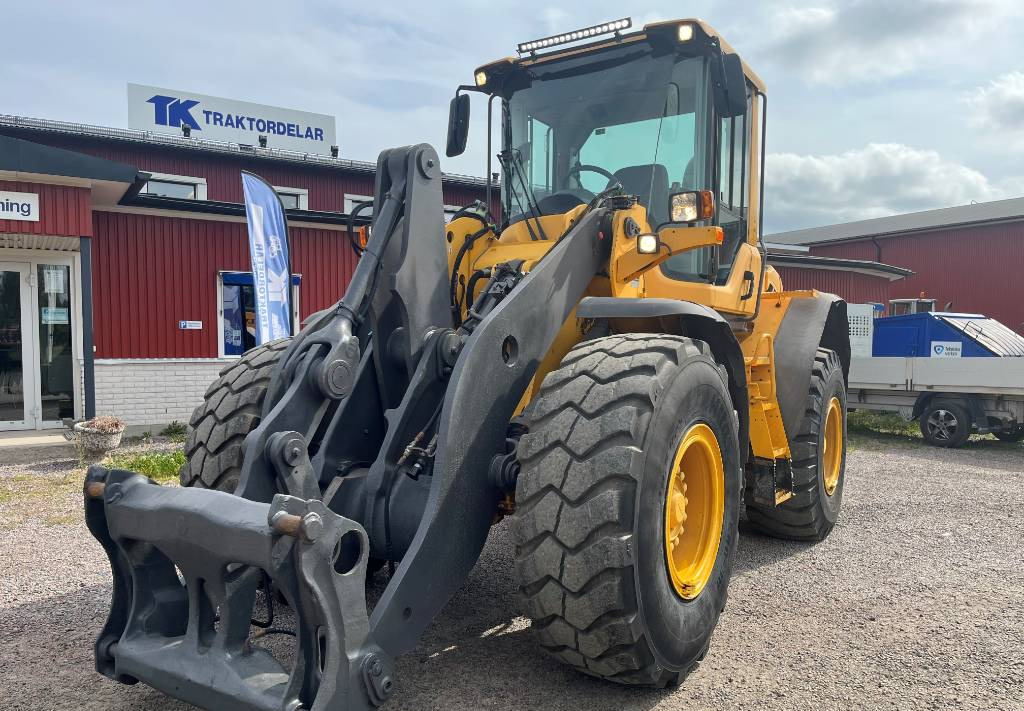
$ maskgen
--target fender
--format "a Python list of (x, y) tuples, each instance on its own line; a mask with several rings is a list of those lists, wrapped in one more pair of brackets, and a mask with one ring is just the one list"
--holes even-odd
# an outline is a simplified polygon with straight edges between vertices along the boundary
[[(849, 331), (846, 302), (836, 295), (816, 292), (805, 297), (792, 298), (774, 340), (776, 372), (776, 393), (786, 433), (790, 439), (800, 430), (805, 414), (812, 369), (816, 352), (819, 347), (836, 351), (842, 364), (844, 380), (848, 384), (850, 357)], [(785, 297), (788, 293), (782, 292), (780, 296)]]
[[(742, 351), (729, 323), (716, 311), (704, 305), (693, 302), (661, 298), (632, 299), (609, 297), (587, 297), (581, 300), (576, 312), (578, 318), (599, 320), (622, 319), (654, 322), (653, 331), (681, 335), (704, 341), (709, 345), (716, 360), (725, 367), (729, 377), (729, 389), (738, 417), (740, 447), (746, 447), (749, 440), (749, 409), (747, 401), (746, 371)], [(636, 324), (623, 324), (627, 331), (643, 331), (645, 326)]]

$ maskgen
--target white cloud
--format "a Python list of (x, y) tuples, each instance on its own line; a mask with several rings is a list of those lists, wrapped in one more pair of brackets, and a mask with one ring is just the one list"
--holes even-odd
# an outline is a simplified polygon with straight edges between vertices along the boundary
[(769, 19), (764, 58), (795, 70), (808, 81), (818, 84), (872, 83), (909, 73), (932, 61), (937, 56), (948, 55), (953, 47), (957, 53), (970, 46), (982, 31), (993, 26), (1006, 12), (1014, 12), (1013, 3), (1006, 0), (848, 0), (812, 7), (786, 7), (773, 12)]
[(995, 185), (985, 175), (970, 167), (945, 159), (935, 150), (923, 150), (896, 143), (872, 143), (865, 147), (833, 155), (800, 155), (792, 153), (780, 153), (767, 156), (765, 207), (767, 233), (820, 225), (830, 224), (1010, 197), (1009, 185)]
[(1024, 146), (1024, 72), (1018, 70), (1004, 74), (989, 82), (987, 86), (978, 88), (965, 97), (965, 101), (972, 111), (970, 122), (973, 127), (998, 133), (987, 137), (999, 142)]
[(571, 14), (562, 8), (554, 7), (546, 7), (542, 14), (548, 33), (553, 34), (572, 29)]

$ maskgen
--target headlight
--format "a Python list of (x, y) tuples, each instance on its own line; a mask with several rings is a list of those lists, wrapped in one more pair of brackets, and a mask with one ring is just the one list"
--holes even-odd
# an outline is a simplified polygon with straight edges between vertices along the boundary
[(711, 219), (714, 215), (714, 197), (712, 191), (705, 190), (701, 191), (692, 191), (672, 194), (670, 197), (671, 221), (678, 223), (687, 223), (707, 219)]
[(477, 71), (475, 74), (475, 82), (476, 86), (481, 87), (486, 85), (488, 78), (486, 72), (482, 71)]
[(637, 251), (641, 254), (656, 254), (659, 249), (659, 241), (657, 235), (650, 233), (637, 235)]
[(693, 24), (682, 24), (678, 26), (678, 41), (682, 42), (686, 42), (692, 39), (694, 34)]
[(698, 197), (696, 192), (687, 192), (676, 194), (671, 196), (671, 218), (673, 222), (692, 222), (698, 220)]

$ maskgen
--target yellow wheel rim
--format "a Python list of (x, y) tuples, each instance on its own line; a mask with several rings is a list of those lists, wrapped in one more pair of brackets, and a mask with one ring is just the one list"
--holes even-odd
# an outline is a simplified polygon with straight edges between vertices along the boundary
[(826, 494), (831, 497), (835, 492), (839, 482), (842, 466), (843, 445), (842, 408), (838, 398), (833, 397), (829, 403), (826, 417), (822, 456), (821, 455), (823, 481)]
[(678, 595), (687, 600), (695, 599), (705, 587), (713, 572), (721, 537), (724, 513), (724, 468), (720, 447), (713, 431), (706, 424), (696, 424), (685, 433), (676, 451), (668, 481), (664, 522), (666, 562), (670, 578)]

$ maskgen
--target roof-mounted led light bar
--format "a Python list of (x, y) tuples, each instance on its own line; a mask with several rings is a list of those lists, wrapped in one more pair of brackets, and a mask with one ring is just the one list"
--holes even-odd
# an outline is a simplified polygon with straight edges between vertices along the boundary
[(530, 53), (538, 50), (591, 38), (610, 33), (617, 33), (630, 28), (632, 25), (630, 17), (589, 27), (573, 31), (518, 44), (517, 48), (518, 54)]

